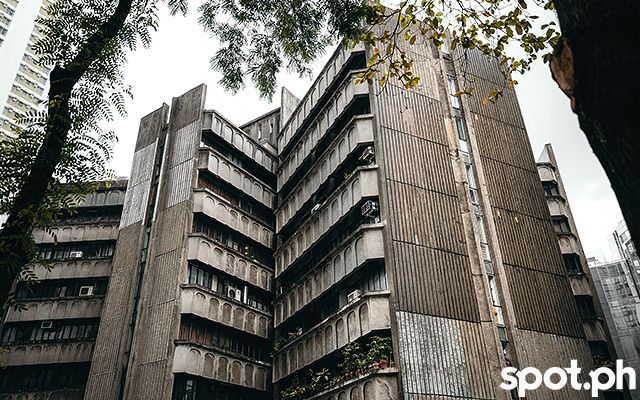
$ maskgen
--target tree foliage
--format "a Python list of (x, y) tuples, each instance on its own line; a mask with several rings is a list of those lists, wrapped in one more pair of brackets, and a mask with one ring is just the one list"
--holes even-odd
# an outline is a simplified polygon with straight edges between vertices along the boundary
[[(247, 77), (260, 90), (261, 96), (271, 99), (276, 89), (276, 74), (283, 68), (301, 75), (309, 75), (311, 62), (318, 58), (331, 43), (341, 42), (343, 46), (365, 43), (374, 49), (366, 69), (360, 73), (360, 83), (372, 83), (377, 76), (383, 85), (393, 78), (409, 89), (419, 83), (420, 77), (413, 74), (411, 55), (404, 48), (420, 39), (429, 40), (445, 51), (475, 49), (499, 61), (505, 76), (505, 85), (516, 84), (510, 74), (528, 70), (531, 63), (541, 56), (547, 61), (560, 36), (553, 21), (541, 22), (536, 13), (555, 8), (552, 0), (405, 0), (394, 6), (351, 0), (204, 0), (198, 8), (200, 25), (221, 43), (211, 59), (211, 67), (222, 73), (221, 86), (235, 92), (245, 87)], [(6, 298), (12, 282), (30, 262), (37, 261), (37, 248), (31, 235), (33, 227), (47, 228), (48, 221), (66, 210), (94, 188), (85, 182), (106, 178), (111, 172), (106, 168), (116, 135), (100, 130), (100, 121), (112, 119), (114, 112), (125, 115), (125, 99), (133, 93), (122, 76), (127, 52), (151, 45), (151, 32), (159, 28), (157, 10), (162, 0), (57, 0), (49, 9), (50, 17), (41, 21), (45, 38), (34, 47), (42, 63), (52, 68), (46, 112), (21, 117), (27, 128), (17, 132), (17, 138), (0, 144), (0, 211), (10, 216), (0, 234), (0, 297)], [(189, 11), (188, 0), (168, 0), (166, 4), (174, 15)], [(505, 54), (507, 43), (520, 43), (524, 56), (516, 57)], [(493, 92), (480, 95), (493, 102), (502, 95), (497, 85)], [(458, 94), (474, 95), (471, 84)]]

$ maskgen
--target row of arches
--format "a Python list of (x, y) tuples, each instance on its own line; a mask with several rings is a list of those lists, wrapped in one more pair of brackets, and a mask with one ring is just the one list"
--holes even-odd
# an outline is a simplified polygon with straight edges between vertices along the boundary
[(334, 318), (304, 334), (291, 345), (285, 347), (274, 359), (273, 372), (276, 379), (280, 379), (335, 350), (343, 347), (348, 343), (357, 339), (371, 330), (369, 304), (366, 302), (358, 307), (347, 310)]
[[(309, 90), (310, 95), (305, 98), (300, 106), (298, 106), (297, 110), (290, 118), (291, 122), (279, 139), (278, 142), (278, 149), (280, 153), (286, 147), (304, 119), (308, 114), (311, 109), (317, 105), (317, 101), (321, 98), (327, 86), (331, 83), (342, 66), (349, 57), (352, 52), (361, 51), (363, 48), (356, 48), (352, 49), (343, 49), (335, 54), (335, 55), (327, 64), (313, 86)], [(307, 137), (310, 135), (307, 132)]]
[(248, 174), (230, 163), (226, 160), (221, 158), (211, 150), (207, 150), (204, 154), (206, 162), (206, 166), (208, 170), (251, 196), (271, 208), (273, 207), (274, 193), (264, 185)]
[(275, 317), (276, 325), (278, 325), (332, 286), (339, 281), (367, 259), (363, 234), (355, 237), (343, 247), (336, 251), (326, 264), (316, 269), (315, 273), (307, 275), (306, 279), (302, 282), (289, 288), (288, 293), (275, 301)]
[(81, 299), (70, 301), (65, 300), (57, 301), (33, 302), (27, 304), (27, 310), (20, 312), (8, 313), (7, 321), (26, 321), (75, 318), (86, 318), (99, 317), (104, 300), (99, 298), (91, 298), (89, 299)]
[(77, 206), (84, 207), (109, 206), (120, 205), (124, 204), (125, 190), (113, 189), (105, 191), (100, 191), (87, 195), (84, 200)]
[(42, 243), (54, 243), (53, 234), (57, 237), (58, 242), (86, 241), (105, 240), (116, 240), (119, 232), (117, 224), (96, 224), (94, 225), (77, 225), (51, 228), (51, 234), (47, 233), (40, 229), (34, 231), (34, 237), (37, 242)]
[(249, 333), (256, 334), (265, 338), (269, 338), (269, 333), (270, 319), (262, 315), (245, 308), (237, 304), (220, 299), (211, 294), (203, 292), (195, 288), (187, 288), (183, 290), (183, 298), (182, 313), (190, 313), (243, 330)]
[[(305, 178), (299, 182), (292, 192), (292, 194), (286, 198), (276, 213), (276, 218), (278, 225), (278, 229), (285, 225), (320, 186), (338, 167), (358, 145), (363, 139), (360, 134), (361, 129), (356, 128), (357, 125), (350, 125), (334, 142), (333, 147), (329, 149), (315, 165), (313, 169), (307, 173)], [(364, 121), (357, 121), (353, 124), (364, 124)]]
[(326, 232), (361, 199), (362, 195), (361, 184), (359, 176), (356, 176), (341, 189), (334, 194), (323, 206), (318, 212), (318, 216), (311, 219), (298, 229), (298, 234), (288, 239), (287, 241), (276, 254), (276, 275), (278, 275), (290, 266), (294, 262), (318, 239)]
[[(256, 364), (238, 360), (230, 357), (205, 351), (194, 347), (186, 348), (188, 346), (181, 345), (176, 348), (176, 361), (174, 365), (174, 371), (184, 372), (238, 385), (252, 388), (260, 390), (267, 390), (268, 371), (266, 366)], [(187, 349), (187, 354), (180, 354), (186, 351)]]
[(259, 242), (268, 247), (272, 247), (273, 239), (273, 233), (269, 230), (249, 218), (241, 212), (230, 206), (225, 202), (203, 192), (198, 192), (195, 197), (203, 196), (202, 203), (202, 211), (206, 214), (213, 217), (217, 220), (224, 223), (230, 227)]
[(262, 288), (266, 290), (271, 290), (273, 278), (273, 273), (265, 268), (227, 250), (217, 245), (211, 240), (201, 237), (194, 236), (190, 238), (190, 246), (194, 246), (193, 250), (189, 248), (189, 258), (193, 259), (197, 259), (203, 262)]
[(223, 138), (228, 142), (247, 155), (259, 164), (263, 166), (269, 171), (273, 171), (273, 157), (254, 143), (252, 139), (249, 138), (226, 122), (218, 115), (215, 113), (205, 115), (205, 126), (209, 115), (210, 115), (211, 121), (211, 130), (215, 133)]
[(93, 347), (93, 343), (79, 342), (81, 343), (56, 343), (45, 345), (41, 344), (23, 345), (11, 348), (4, 361), (9, 365), (24, 365), (47, 364), (79, 362), (89, 362), (91, 359), (91, 355)]

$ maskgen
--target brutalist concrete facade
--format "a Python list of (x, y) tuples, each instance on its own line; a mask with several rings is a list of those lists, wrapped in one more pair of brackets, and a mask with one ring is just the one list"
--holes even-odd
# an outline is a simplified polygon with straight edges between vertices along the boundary
[(100, 322), (103, 315), (105, 298), (113, 264), (113, 254), (118, 236), (118, 226), (125, 197), (127, 180), (115, 182), (103, 182), (96, 191), (79, 204), (75, 215), (63, 215), (52, 223), (51, 232), (35, 231), (34, 235), (43, 256), (53, 268), (48, 269), (40, 265), (33, 266), (32, 270), (41, 282), (29, 288), (17, 284), (15, 296), (27, 306), (25, 311), (8, 310), (3, 321), (1, 347), (9, 351), (1, 357), (6, 366), (0, 372), (0, 399), (82, 399)]
[[(198, 86), (142, 119), (114, 257), (113, 267), (85, 393), (85, 399), (277, 399), (290, 385), (305, 387), (310, 371), (330, 370), (335, 378), (341, 374), (342, 350), (353, 341), (365, 346), (374, 338), (391, 338), (394, 365), (357, 372), (299, 396), (322, 399), (509, 399), (513, 394), (499, 388), (501, 370), (509, 363), (519, 368), (565, 366), (574, 358), (587, 370), (593, 365), (513, 89), (506, 88), (498, 104), (483, 104), (481, 97), (454, 97), (472, 79), (479, 93), (490, 92), (503, 78), (497, 65), (474, 53), (444, 54), (429, 42), (406, 47), (422, 84), (412, 91), (388, 82), (384, 87), (353, 84), (374, 50), (363, 46), (337, 50), (301, 101), (283, 89), (283, 106), (238, 128), (213, 110), (204, 110), (205, 86)], [(526, 394), (529, 399), (587, 398), (589, 394), (568, 388), (555, 392), (542, 388)]]

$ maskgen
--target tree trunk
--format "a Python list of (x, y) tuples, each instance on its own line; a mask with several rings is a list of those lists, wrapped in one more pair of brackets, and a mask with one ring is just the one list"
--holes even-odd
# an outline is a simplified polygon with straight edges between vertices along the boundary
[(132, 0), (121, 0), (110, 17), (87, 40), (74, 59), (65, 66), (55, 66), (50, 77), (51, 86), (48, 95), (49, 103), (46, 124), (46, 134), (26, 181), (18, 194), (4, 227), (0, 233), (0, 242), (3, 254), (0, 260), (0, 314), (4, 308), (14, 282), (24, 265), (32, 261), (35, 249), (31, 246), (31, 234), (34, 218), (45, 199), (49, 185), (53, 183), (53, 174), (61, 160), (62, 154), (72, 123), (69, 105), (73, 88), (92, 64), (101, 54), (106, 44), (115, 38), (124, 25), (125, 21), (131, 10)]
[(638, 111), (638, 97), (640, 93), (640, 54), (637, 36), (637, 28), (640, 21), (640, 3), (636, 0), (557, 0), (555, 4), (562, 33), (562, 37), (551, 58), (551, 70), (555, 80), (571, 101), (572, 109), (578, 116), (581, 128), (587, 137), (592, 149), (604, 168), (616, 195), (636, 249), (640, 249), (640, 128), (634, 116)]

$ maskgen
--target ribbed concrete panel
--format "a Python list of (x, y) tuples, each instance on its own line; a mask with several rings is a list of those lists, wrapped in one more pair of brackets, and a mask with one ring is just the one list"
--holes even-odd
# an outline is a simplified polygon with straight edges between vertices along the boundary
[(388, 178), (395, 181), (404, 182), (408, 184), (453, 196), (457, 196), (454, 184), (449, 152), (449, 147), (420, 137), (382, 127), (380, 134), (385, 155), (383, 161), (388, 172)]
[(430, 396), (482, 399), (494, 398), (489, 376), (479, 374), (475, 372), (488, 370), (488, 361), (483, 352), (475, 350), (483, 347), (480, 325), (472, 323), (405, 312), (396, 312), (398, 326), (398, 341), (400, 356), (400, 367), (405, 399), (424, 398), (438, 398)]
[(468, 257), (463, 255), (443, 251), (409, 243), (395, 242), (393, 248), (396, 278), (394, 282), (394, 292), (400, 310), (415, 312), (470, 321), (479, 321), (478, 305), (473, 288), (471, 269)]
[(457, 197), (452, 196), (417, 187), (404, 183), (388, 181), (387, 186), (389, 203), (394, 205), (395, 210), (391, 211), (390, 228), (394, 240), (442, 250), (459, 254), (466, 254), (466, 245), (463, 233), (461, 216), (459, 210)]
[[(519, 330), (517, 338), (521, 349), (518, 357), (519, 368), (534, 367), (543, 372), (552, 367), (569, 367), (570, 360), (575, 359), (582, 370), (578, 379), (579, 383), (591, 381), (587, 373), (594, 368), (593, 362), (586, 340), (551, 334)], [(550, 390), (543, 385), (538, 389), (526, 392), (526, 398), (533, 400), (571, 400), (592, 399), (589, 391), (578, 391), (571, 388), (569, 383), (563, 389), (555, 391)], [(555, 349), (549, 352), (548, 349)]]
[(510, 288), (519, 329), (553, 333), (580, 338), (584, 337), (581, 321), (577, 318), (567, 318), (567, 316), (579, 316), (575, 301), (572, 294), (570, 284), (564, 275), (555, 275), (513, 266), (505, 264), (505, 269), (508, 281), (512, 282)]
[(171, 160), (169, 174), (167, 208), (189, 199), (191, 193), (192, 183), (192, 177), (196, 154), (196, 147), (199, 134), (198, 129), (200, 122), (197, 120), (175, 132), (174, 145)]
[(128, 187), (126, 192), (122, 215), (120, 223), (120, 229), (123, 229), (137, 222), (141, 222), (144, 217), (147, 207), (148, 196), (150, 190), (157, 145), (157, 141), (155, 141), (134, 153), (133, 163)]

